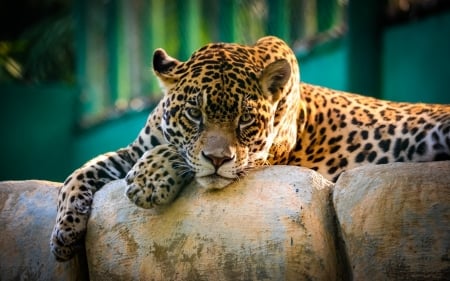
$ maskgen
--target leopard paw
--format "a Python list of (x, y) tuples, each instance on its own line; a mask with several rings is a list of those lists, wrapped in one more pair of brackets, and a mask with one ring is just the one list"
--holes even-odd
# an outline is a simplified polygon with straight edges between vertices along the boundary
[(183, 158), (174, 146), (167, 144), (165, 145), (160, 145), (146, 152), (137, 162), (127, 175), (126, 180), (127, 184), (126, 195), (133, 203), (142, 208), (152, 208), (159, 205), (165, 205), (171, 203), (178, 194), (181, 189), (192, 180), (194, 175), (189, 169)]

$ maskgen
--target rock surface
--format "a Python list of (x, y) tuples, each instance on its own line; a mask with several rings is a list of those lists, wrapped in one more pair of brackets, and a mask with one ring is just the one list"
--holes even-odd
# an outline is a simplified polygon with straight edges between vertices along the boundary
[(11, 182), (0, 182), (0, 280), (4, 281), (13, 280), (31, 280), (35, 281), (60, 280), (88, 280), (88, 274), (85, 257), (81, 255), (66, 263), (58, 263), (51, 253), (49, 247), (50, 236), (55, 220), (58, 189), (59, 184), (45, 181), (27, 181)]
[(411, 164), (399, 163), (359, 168), (345, 173), (341, 176), (335, 186), (333, 200), (341, 231), (354, 280), (449, 280), (450, 276), (450, 162), (434, 162), (432, 163)]
[(124, 196), (124, 183), (120, 181), (111, 183), (96, 194), (86, 240), (88, 263), (83, 253), (70, 262), (57, 263), (49, 251), (49, 239), (56, 215), (57, 187), (61, 184), (41, 181), (0, 182), (0, 280), (88, 280), (88, 264), (90, 280), (280, 280), (447, 280), (450, 275), (450, 162), (407, 164), (402, 163), (358, 168), (344, 173), (334, 186), (315, 172), (297, 167), (275, 166), (253, 172), (239, 182), (221, 191), (207, 192), (194, 184), (188, 186), (173, 204), (159, 210), (144, 210), (133, 205)]
[(316, 173), (309, 170), (296, 167), (279, 166), (254, 172), (235, 184), (219, 191), (207, 192), (194, 183), (185, 188), (173, 204), (158, 211), (141, 209), (135, 206), (124, 197), (124, 181), (116, 182), (96, 194), (86, 239), (86, 246), (91, 280), (335, 280), (339, 275), (335, 251), (334, 226), (330, 219), (332, 215), (329, 203), (332, 184)]

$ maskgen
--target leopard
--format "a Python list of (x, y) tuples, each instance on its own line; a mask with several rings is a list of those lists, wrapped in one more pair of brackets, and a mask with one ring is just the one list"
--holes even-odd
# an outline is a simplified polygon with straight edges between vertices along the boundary
[(72, 258), (82, 246), (94, 193), (113, 180), (124, 179), (126, 184), (125, 194), (136, 206), (144, 208), (156, 208), (170, 204), (184, 187), (194, 181), (207, 190), (219, 190), (225, 188), (259, 167), (271, 165), (293, 165), (312, 169), (334, 183), (344, 171), (363, 165), (399, 162), (418, 162), (450, 160), (450, 105), (394, 102), (300, 82), (299, 64), (293, 51), (282, 39), (272, 36), (265, 36), (252, 45), (229, 43), (210, 43), (195, 51), (187, 61), (181, 61), (168, 55), (164, 49), (156, 49), (153, 55), (153, 70), (162, 88), (163, 97), (150, 113), (145, 124), (134, 141), (124, 148), (97, 156), (69, 175), (59, 190), (56, 221), (50, 240), (51, 251), (58, 261), (66, 261)]

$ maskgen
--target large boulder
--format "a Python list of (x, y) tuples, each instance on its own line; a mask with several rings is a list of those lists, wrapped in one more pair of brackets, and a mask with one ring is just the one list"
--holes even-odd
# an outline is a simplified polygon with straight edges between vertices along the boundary
[(386, 165), (368, 166), (354, 169), (343, 174), (336, 183), (333, 199), (342, 237), (345, 243), (345, 250), (354, 280), (449, 280), (450, 276), (450, 161), (445, 162), (419, 163), (398, 163)]
[(156, 210), (145, 210), (137, 207), (124, 198), (124, 181), (112, 182), (96, 194), (86, 240), (87, 263), (82, 252), (74, 260), (64, 263), (56, 262), (49, 249), (49, 240), (56, 214), (56, 203), (59, 183), (35, 181), (0, 182), (0, 280), (119, 280), (372, 280), (447, 280), (450, 273), (450, 162), (408, 164), (400, 163), (376, 166), (367, 166), (345, 172), (334, 186), (313, 171), (296, 167), (274, 166), (252, 172), (246, 177), (224, 190), (207, 192), (194, 183), (187, 187), (172, 205)]
[(85, 257), (82, 253), (69, 262), (63, 263), (57, 262), (50, 251), (49, 244), (51, 232), (55, 221), (58, 188), (61, 184), (44, 181), (12, 181), (8, 182), (0, 182), (0, 280), (4, 281), (13, 280), (31, 280), (35, 281), (60, 280), (88, 280), (88, 274)]
[(342, 278), (342, 273), (338, 268), (333, 219), (330, 201), (332, 183), (313, 171), (297, 167), (277, 166), (256, 171), (225, 189), (213, 192), (204, 190), (195, 183), (187, 186), (173, 204), (160, 210), (147, 210), (134, 206), (124, 195), (125, 186), (123, 181), (114, 182), (96, 194), (86, 236), (86, 248), (91, 280), (336, 280)]

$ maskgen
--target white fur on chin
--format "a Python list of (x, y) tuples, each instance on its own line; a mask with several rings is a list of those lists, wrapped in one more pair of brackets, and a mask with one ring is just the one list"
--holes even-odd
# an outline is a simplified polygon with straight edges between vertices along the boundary
[(218, 189), (222, 189), (234, 182), (236, 179), (222, 177), (217, 175), (209, 175), (211, 176), (196, 177), (196, 181), (203, 187), (209, 190)]

